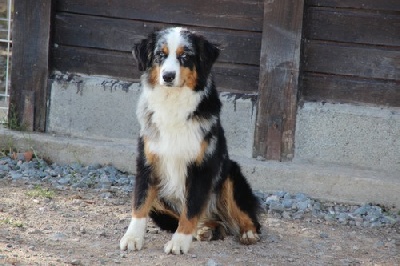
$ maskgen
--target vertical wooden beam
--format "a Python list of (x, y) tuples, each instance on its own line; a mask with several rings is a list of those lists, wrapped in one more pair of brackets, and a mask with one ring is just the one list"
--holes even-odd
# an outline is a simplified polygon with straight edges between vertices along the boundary
[(14, 115), (10, 112), (15, 112), (17, 116), (19, 124), (25, 129), (31, 131), (45, 131), (48, 95), (47, 89), (49, 70), (49, 60), (51, 29), (52, 7), (52, 0), (31, 1), (23, 0), (15, 0), (14, 5), (12, 63), (12, 69), (10, 97), (10, 109), (9, 116)]
[(284, 161), (291, 160), (294, 155), (294, 139), (297, 102), (298, 81), (300, 62), (300, 53), (304, 0), (266, 0), (264, 3), (264, 16), (260, 62), (259, 93), (255, 134), (255, 139), (253, 153), (254, 157), (261, 156), (267, 159)]

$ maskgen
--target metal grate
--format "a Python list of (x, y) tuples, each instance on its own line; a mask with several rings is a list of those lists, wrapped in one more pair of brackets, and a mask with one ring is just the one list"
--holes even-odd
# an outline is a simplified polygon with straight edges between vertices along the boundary
[(11, 47), (12, 43), (11, 32), (13, 0), (0, 0), (0, 123), (7, 123), (7, 118), (9, 107), (9, 93), (11, 73)]

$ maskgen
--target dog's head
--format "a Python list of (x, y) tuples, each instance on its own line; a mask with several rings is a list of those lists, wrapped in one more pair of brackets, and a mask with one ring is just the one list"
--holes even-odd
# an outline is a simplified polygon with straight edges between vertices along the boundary
[(150, 34), (148, 38), (135, 45), (133, 53), (138, 63), (139, 70), (147, 72), (148, 83), (153, 86), (180, 87), (188, 87), (194, 90), (202, 90), (213, 65), (219, 54), (219, 49), (213, 44), (208, 41), (202, 36), (196, 34), (183, 28), (177, 27), (154, 32)]

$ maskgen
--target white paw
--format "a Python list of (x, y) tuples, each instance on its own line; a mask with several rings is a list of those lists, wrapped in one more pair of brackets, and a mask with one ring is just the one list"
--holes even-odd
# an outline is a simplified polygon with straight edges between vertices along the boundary
[(174, 233), (174, 234), (171, 240), (164, 246), (164, 250), (167, 254), (171, 253), (175, 254), (179, 254), (183, 253), (184, 254), (188, 253), (192, 240), (192, 235), (188, 234)]
[(256, 233), (252, 233), (254, 232), (251, 230), (250, 230), (241, 235), (240, 240), (241, 243), (247, 245), (253, 244), (260, 240), (260, 236)]
[(144, 242), (144, 236), (146, 228), (147, 220), (146, 218), (132, 218), (132, 219), (128, 228), (126, 232), (120, 241), (120, 249), (123, 250), (141, 250), (143, 246)]

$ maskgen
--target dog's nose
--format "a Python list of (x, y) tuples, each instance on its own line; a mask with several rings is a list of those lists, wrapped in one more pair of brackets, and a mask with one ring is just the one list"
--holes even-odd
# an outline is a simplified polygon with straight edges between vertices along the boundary
[(163, 74), (163, 78), (166, 83), (172, 83), (176, 76), (176, 72), (172, 71), (170, 72), (166, 72)]

